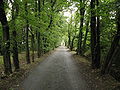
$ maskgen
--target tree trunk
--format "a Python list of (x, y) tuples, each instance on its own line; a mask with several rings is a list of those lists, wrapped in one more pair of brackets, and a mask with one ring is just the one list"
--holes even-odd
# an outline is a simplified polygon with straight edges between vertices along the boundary
[(17, 33), (16, 35), (16, 31), (14, 31), (12, 32), (13, 38), (13, 62), (15, 67), (15, 71), (19, 70), (20, 66), (19, 68), (19, 65), (18, 52), (18, 47), (16, 39)]
[(78, 43), (78, 51), (77, 49), (78, 53), (77, 51), (78, 54), (82, 54), (82, 44), (83, 32), (82, 33), (83, 25), (84, 17), (85, 9), (85, 5), (84, 7), (83, 2), (84, 1), (80, 0), (81, 7), (80, 8), (80, 26), (79, 30)]
[(34, 49), (35, 49), (34, 45), (35, 41), (34, 38), (34, 34), (32, 34), (31, 39), (31, 44), (32, 56), (32, 62), (34, 62)]
[(70, 48), (71, 40), (71, 38), (69, 28), (68, 29), (68, 48)]
[(91, 30), (91, 47), (92, 61), (92, 68), (95, 69), (96, 67), (96, 56), (95, 58), (96, 54), (95, 50), (96, 46), (96, 19), (95, 6), (95, 0), (91, 0), (91, 26), (90, 24)]
[[(29, 48), (29, 44), (28, 40), (29, 34), (29, 24), (28, 19), (26, 16), (26, 59), (28, 65), (30, 62), (30, 56), (29, 53), (30, 55)], [(27, 3), (26, 1), (25, 4), (25, 9), (26, 15), (27, 17), (28, 16)]]
[(37, 32), (37, 53), (39, 59), (41, 55), (40, 46), (40, 32)]
[[(97, 12), (97, 26), (96, 30), (97, 28), (96, 33), (96, 48), (95, 53), (96, 51), (96, 57), (95, 55), (96, 59), (96, 63), (95, 66), (96, 68), (100, 68), (100, 59), (101, 55), (100, 44), (100, 21), (99, 12)], [(96, 0), (97, 4), (97, 9), (99, 6), (99, 2), (100, 1)]]
[(37, 0), (35, 0), (35, 10), (34, 8), (35, 14), (35, 18), (37, 15), (37, 7), (38, 3), (37, 5)]
[[(112, 62), (111, 60), (113, 60), (112, 57), (114, 54), (115, 53), (117, 47), (119, 47), (119, 41), (120, 41), (120, 29), (119, 29), (119, 32), (115, 35), (113, 42), (112, 41), (111, 47), (107, 55), (107, 57), (106, 56), (105, 63), (104, 63), (103, 69), (102, 69), (102, 74), (107, 74), (108, 73), (108, 70), (109, 69), (108, 66), (110, 67), (109, 64), (110, 63), (110, 60)], [(119, 25), (120, 25), (120, 24)], [(120, 28), (120, 27), (119, 28)], [(118, 59), (119, 60), (119, 59)]]
[[(12, 42), (12, 45), (13, 45), (13, 51), (12, 52), (13, 52), (13, 62), (15, 67), (15, 71), (19, 70), (20, 67), (19, 67), (19, 59), (18, 59), (18, 44), (17, 44), (17, 41), (16, 38), (17, 38), (16, 36), (17, 36), (16, 29), (15, 29), (15, 19), (16, 19), (16, 17), (18, 16), (18, 5), (16, 4), (16, 1), (10, 3), (12, 3), (12, 27), (13, 27), (12, 29), (14, 30), (12, 31), (13, 42)], [(16, 6), (17, 6), (17, 7)], [(16, 11), (16, 12), (15, 11)], [(16, 13), (16, 14), (15, 14)]]
[(3, 56), (4, 64), (5, 74), (9, 74), (12, 73), (11, 63), (10, 58), (10, 50), (9, 52), (10, 47), (10, 43), (9, 32), (9, 28), (7, 20), (4, 9), (4, 4), (3, 0), (0, 0), (0, 21), (2, 25), (3, 33), (3, 39), (4, 45), (3, 52)]
[[(37, 51), (38, 57), (39, 59), (41, 55), (40, 44), (40, 33), (41, 32), (37, 31)], [(41, 2), (42, 1), (38, 0), (38, 16), (40, 20), (40, 18), (41, 6)], [(40, 31), (40, 26), (39, 29)]]
[(116, 47), (116, 48), (110, 60), (109, 61), (109, 62), (105, 71), (106, 74), (109, 73), (110, 69), (112, 65), (113, 61), (120, 60), (120, 46)]
[(42, 3), (44, 7), (45, 0), (42, 0)]
[(71, 44), (71, 30), (72, 18), (72, 10), (70, 10), (71, 15), (70, 24), (68, 22), (68, 48), (70, 48)]
[(73, 46), (75, 38), (75, 35), (72, 39), (70, 48), (71, 52), (73, 50)]
[[(38, 2), (37, 4), (38, 0), (35, 0), (34, 4), (35, 4), (34, 8), (35, 14), (35, 18), (36, 18), (38, 14), (37, 15), (38, 7)], [(37, 40), (37, 28), (35, 31), (35, 42), (36, 46), (35, 48), (36, 52), (38, 47), (37, 46), (38, 43)]]
[(81, 53), (84, 53), (86, 44), (88, 32), (89, 32), (89, 27), (88, 29), (89, 25), (89, 19), (86, 24), (86, 30), (84, 39), (82, 48), (83, 52)]
[(44, 37), (43, 38), (43, 44), (44, 42), (43, 46), (44, 48), (43, 53), (47, 53), (46, 52), (45, 48), (47, 48), (46, 43), (47, 43), (46, 40), (47, 40), (46, 36)]

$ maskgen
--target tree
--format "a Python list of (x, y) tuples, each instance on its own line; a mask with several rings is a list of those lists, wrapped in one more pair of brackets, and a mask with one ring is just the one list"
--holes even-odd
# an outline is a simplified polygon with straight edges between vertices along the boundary
[(71, 41), (71, 37), (70, 28), (70, 24), (68, 22), (68, 49), (70, 47)]
[(26, 29), (25, 27), (26, 35), (26, 59), (28, 65), (30, 62), (30, 58), (29, 45), (28, 39), (29, 35), (29, 28), (28, 15), (28, 5), (27, 0), (25, 2), (25, 8), (26, 20)]
[(9, 32), (9, 27), (5, 13), (4, 8), (4, 4), (3, 0), (0, 0), (0, 21), (2, 25), (3, 33), (3, 45), (4, 47), (3, 52), (3, 56), (4, 64), (5, 74), (9, 74), (12, 73), (11, 63), (10, 58), (10, 49), (9, 51), (10, 47), (10, 43)]
[[(15, 72), (16, 71), (20, 68), (19, 66), (18, 53), (18, 47), (17, 38), (17, 34), (15, 26), (16, 26), (15, 23), (16, 18), (18, 15), (19, 10), (19, 6), (17, 2), (16, 1), (12, 1), (10, 0), (10, 1), (12, 4), (12, 30), (13, 28), (12, 34), (13, 38), (12, 36), (13, 39), (12, 44), (13, 50), (12, 48), (13, 56), (13, 60), (15, 68)], [(16, 12), (15, 13), (15, 11), (16, 11)]]
[(32, 55), (31, 53), (32, 58), (32, 62), (34, 62), (35, 56), (35, 36), (32, 30), (32, 27), (30, 27), (31, 39), (31, 47)]
[(120, 5), (119, 7), (120, 1), (118, 0), (116, 0), (116, 13), (117, 11), (116, 15), (117, 13), (116, 17), (117, 31), (111, 44), (111, 46), (108, 52), (107, 56), (105, 60), (104, 66), (102, 70), (102, 74), (106, 74), (109, 73), (111, 66), (113, 61), (118, 60), (120, 60), (120, 56), (119, 58), (120, 54), (120, 48), (119, 44), (120, 40), (120, 21), (119, 23), (120, 19), (120, 8), (119, 10)]
[(89, 20), (87, 20), (86, 25), (86, 30), (83, 42), (82, 51), (83, 49), (82, 54), (84, 54), (86, 45), (87, 38), (89, 30)]
[[(91, 0), (91, 27), (90, 25), (91, 29), (91, 46), (92, 60), (92, 67), (93, 69), (100, 68), (100, 31), (99, 24), (100, 24), (99, 20), (99, 16), (97, 16), (97, 23), (96, 21), (96, 12), (95, 8), (96, 4), (95, 5), (96, 1), (95, 0)], [(97, 0), (97, 2), (97, 7), (99, 4)], [(97, 27), (96, 25), (97, 24)]]
[(83, 27), (84, 18), (85, 8), (85, 4), (84, 6), (85, 2), (86, 1), (80, 0), (80, 25), (79, 32), (78, 41), (77, 54), (82, 54), (82, 44), (83, 32), (82, 33)]
[(100, 21), (99, 8), (99, 0), (96, 0), (97, 6), (97, 18), (96, 16), (97, 19), (96, 24), (97, 22), (96, 31), (96, 48), (95, 53), (96, 51), (96, 57), (95, 55), (96, 59), (96, 68), (100, 68), (100, 60), (101, 54), (100, 41)]
[(96, 39), (96, 20), (95, 7), (95, 0), (91, 0), (91, 26), (90, 24), (91, 30), (91, 46), (92, 60), (92, 68), (93, 68), (97, 67), (95, 65), (96, 61), (95, 63), (96, 58), (95, 57), (95, 53)]
[[(37, 31), (37, 49), (38, 59), (41, 55), (40, 46), (40, 33), (41, 32)], [(38, 0), (38, 16), (40, 20), (40, 18), (41, 6), (41, 2), (42, 1)], [(40, 31), (40, 26), (39, 29)]]

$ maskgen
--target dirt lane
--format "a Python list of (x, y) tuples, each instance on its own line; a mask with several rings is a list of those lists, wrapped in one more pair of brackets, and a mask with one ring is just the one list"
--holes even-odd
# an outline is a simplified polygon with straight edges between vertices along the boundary
[(52, 54), (45, 60), (41, 63), (34, 69), (32, 71), (27, 78), (23, 81), (23, 85), (22, 86), (23, 90), (95, 90), (90, 88), (89, 88), (86, 81), (83, 79), (81, 73), (79, 71), (79, 65), (77, 65), (77, 64), (73, 59), (71, 53), (68, 52), (68, 48), (67, 50), (66, 48), (62, 46), (60, 47)]

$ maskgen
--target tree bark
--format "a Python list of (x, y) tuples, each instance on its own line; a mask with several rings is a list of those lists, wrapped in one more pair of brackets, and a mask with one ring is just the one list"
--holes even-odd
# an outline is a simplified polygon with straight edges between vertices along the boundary
[(15, 29), (12, 33), (13, 37), (13, 62), (15, 67), (15, 71), (19, 70), (20, 69), (19, 65), (18, 52), (18, 47), (17, 43), (16, 38), (17, 35)]
[[(100, 18), (98, 10), (97, 11), (97, 21), (96, 34), (96, 48), (95, 53), (96, 51), (96, 57), (95, 55), (96, 59), (96, 63), (95, 66), (96, 68), (100, 68), (100, 59), (101, 55), (100, 44)], [(100, 1), (96, 0), (97, 6), (97, 10), (99, 7), (99, 2)]]
[[(120, 30), (115, 36), (113, 41), (111, 45), (111, 47), (109, 51), (105, 60), (105, 62), (102, 70), (102, 74), (107, 74), (108, 72), (108, 66), (110, 61), (113, 60), (112, 57), (114, 54), (117, 47), (119, 47), (120, 35)], [(119, 25), (120, 25), (120, 24), (119, 23)], [(119, 26), (119, 28), (120, 28), (120, 27)], [(110, 67), (110, 66), (109, 65), (109, 67)]]
[(35, 18), (37, 15), (37, 9), (38, 3), (37, 5), (37, 0), (35, 0), (35, 10), (34, 8), (35, 14)]
[(109, 73), (112, 65), (113, 61), (120, 60), (120, 46), (116, 47), (116, 48), (110, 60), (109, 61), (109, 62), (105, 71), (105, 74)]
[(78, 43), (78, 51), (77, 49), (78, 53), (77, 51), (78, 54), (82, 54), (82, 44), (83, 32), (82, 33), (83, 26), (84, 16), (85, 10), (85, 6), (83, 5), (84, 3), (83, 2), (85, 1), (81, 0), (80, 1), (81, 6), (80, 9), (80, 26), (79, 30)]
[(34, 48), (35, 50), (34, 45), (35, 41), (34, 38), (34, 34), (32, 34), (31, 39), (31, 44), (32, 56), (32, 62), (34, 62)]
[[(18, 46), (16, 38), (17, 39), (16, 35), (17, 37), (17, 33), (15, 27), (15, 20), (18, 15), (19, 10), (18, 12), (18, 6), (15, 0), (13, 3), (11, 0), (12, 6), (12, 25), (13, 29), (12, 27), (13, 31), (12, 30), (13, 43), (12, 41), (13, 48), (12, 53), (13, 51), (13, 62), (15, 67), (15, 71), (19, 70), (20, 67), (19, 66), (18, 51)], [(16, 11), (16, 12), (15, 13), (15, 11)]]
[(88, 32), (89, 32), (89, 27), (88, 29), (89, 25), (89, 19), (86, 24), (86, 30), (84, 39), (82, 49), (82, 51), (83, 49), (82, 54), (84, 53), (86, 44)]
[(90, 24), (91, 30), (91, 47), (92, 61), (92, 68), (95, 69), (96, 67), (96, 56), (95, 58), (96, 54), (95, 50), (96, 46), (96, 19), (95, 6), (95, 0), (91, 0), (91, 26)]
[[(29, 25), (28, 18), (26, 17), (26, 30), (25, 28), (26, 32), (26, 60), (28, 65), (30, 62), (30, 58), (29, 45), (28, 39), (29, 37)], [(28, 16), (28, 12), (27, 8), (28, 10), (27, 5), (27, 0), (25, 3), (25, 9), (26, 15), (27, 17)]]
[(68, 48), (70, 48), (71, 41), (71, 37), (69, 25), (68, 23)]
[(76, 37), (74, 35), (71, 42), (70, 50), (71, 50), (72, 52), (73, 48), (74, 41)]
[(3, 52), (3, 56), (4, 64), (5, 74), (8, 74), (12, 73), (12, 70), (10, 58), (10, 53), (9, 48), (10, 50), (10, 44), (9, 31), (9, 27), (5, 13), (4, 8), (4, 4), (3, 0), (0, 0), (0, 21), (2, 25), (3, 33), (3, 39), (4, 45)]
[[(41, 32), (37, 31), (37, 54), (39, 59), (41, 55), (40, 44), (40, 40), (41, 36), (40, 38), (40, 33)], [(40, 18), (41, 6), (41, 2), (42, 1), (38, 0), (38, 16), (40, 20)], [(39, 28), (40, 30), (40, 27)]]
[(40, 32), (37, 32), (37, 53), (39, 59), (41, 55), (40, 46)]

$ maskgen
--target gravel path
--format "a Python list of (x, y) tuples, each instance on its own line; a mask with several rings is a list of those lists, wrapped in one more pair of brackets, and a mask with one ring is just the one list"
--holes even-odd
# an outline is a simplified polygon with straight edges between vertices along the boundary
[(45, 60), (41, 63), (34, 69), (32, 71), (27, 78), (23, 81), (22, 86), (23, 90), (95, 90), (90, 88), (89, 88), (87, 83), (84, 79), (79, 71), (80, 68), (79, 67), (75, 61), (76, 60), (73, 60), (72, 54), (69, 52), (67, 51), (69, 50), (62, 46), (60, 47), (52, 54), (45, 59), (47, 60)]

